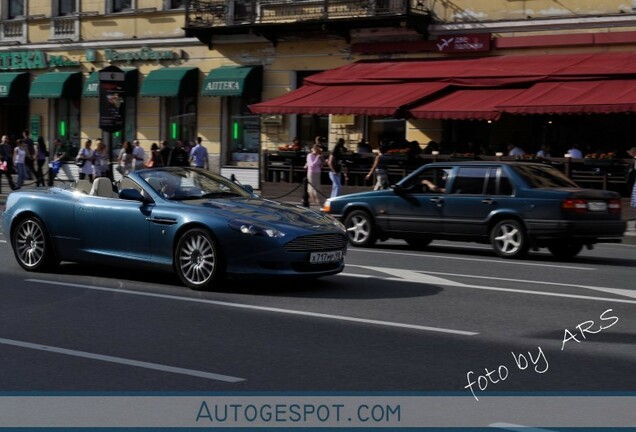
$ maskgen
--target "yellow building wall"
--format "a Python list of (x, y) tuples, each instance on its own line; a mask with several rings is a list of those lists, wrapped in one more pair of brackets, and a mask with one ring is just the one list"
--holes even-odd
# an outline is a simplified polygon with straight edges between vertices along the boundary
[(197, 122), (198, 128), (198, 134), (203, 140), (203, 144), (210, 153), (217, 154), (221, 152), (221, 126), (220, 122), (221, 118), (221, 98), (217, 97), (200, 97)]
[(623, 12), (632, 12), (632, 3), (624, 0), (607, 0), (601, 1), (593, 0), (472, 0), (434, 1), (428, 0), (428, 7), (432, 8), (435, 17), (441, 22), (485, 21), (526, 19), (530, 18), (537, 19), (569, 16), (617, 14)]

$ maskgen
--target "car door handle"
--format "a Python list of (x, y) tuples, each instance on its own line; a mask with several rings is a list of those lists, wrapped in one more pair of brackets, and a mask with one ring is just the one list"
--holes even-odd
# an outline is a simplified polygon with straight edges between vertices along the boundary
[(481, 202), (485, 204), (487, 204), (491, 205), (495, 204), (495, 200), (493, 199), (483, 199)]
[(442, 206), (443, 202), (443, 198), (430, 198), (429, 201), (437, 204), (437, 206)]

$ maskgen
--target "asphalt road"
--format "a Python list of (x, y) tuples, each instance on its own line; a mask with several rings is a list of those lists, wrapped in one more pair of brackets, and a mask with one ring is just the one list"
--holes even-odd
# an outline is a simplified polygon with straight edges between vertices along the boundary
[(470, 380), (476, 396), (490, 392), (576, 391), (634, 391), (636, 363), (636, 244), (601, 245), (570, 262), (555, 262), (548, 253), (534, 253), (526, 260), (506, 260), (496, 257), (486, 245), (435, 242), (425, 251), (410, 250), (401, 241), (389, 242), (372, 249), (349, 249), (345, 273), (312, 282), (256, 281), (229, 282), (206, 294), (182, 288), (175, 276), (93, 265), (64, 264), (54, 273), (28, 273), (19, 268), (4, 237), (0, 236), (0, 383), (3, 391), (434, 391), (449, 391), (470, 394)]

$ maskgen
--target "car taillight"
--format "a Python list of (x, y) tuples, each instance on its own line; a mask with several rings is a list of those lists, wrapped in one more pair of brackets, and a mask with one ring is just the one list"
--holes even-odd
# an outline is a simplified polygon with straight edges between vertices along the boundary
[(587, 210), (587, 201), (580, 199), (565, 199), (562, 204), (562, 209), (567, 212), (574, 213), (585, 213)]
[(622, 209), (622, 204), (620, 199), (610, 199), (608, 202), (608, 210), (609, 212), (614, 214), (619, 213), (621, 213)]

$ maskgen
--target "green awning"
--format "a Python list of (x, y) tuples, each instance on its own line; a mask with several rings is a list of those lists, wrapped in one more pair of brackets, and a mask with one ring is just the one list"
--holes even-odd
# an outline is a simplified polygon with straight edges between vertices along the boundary
[(260, 94), (262, 87), (262, 67), (234, 66), (222, 66), (209, 72), (204, 81), (201, 93), (204, 96), (242, 96), (247, 88), (250, 93), (255, 93)]
[(81, 72), (48, 72), (36, 77), (32, 83), (29, 93), (29, 98), (78, 98), (81, 94), (81, 86), (82, 76)]
[[(127, 96), (131, 96), (136, 95), (138, 84), (138, 68), (122, 68), (122, 70), (125, 74), (125, 80), (124, 87)], [(88, 76), (83, 87), (83, 97), (99, 97), (99, 71), (95, 71)]]
[(28, 94), (29, 82), (30, 80), (29, 73), (23, 72), (19, 72), (15, 73), (0, 73), (0, 98), (19, 97), (23, 98)]
[(199, 70), (195, 67), (167, 67), (151, 71), (143, 80), (140, 92), (140, 96), (153, 97), (175, 97), (180, 95), (191, 96), (195, 96), (198, 85), (198, 78)]

